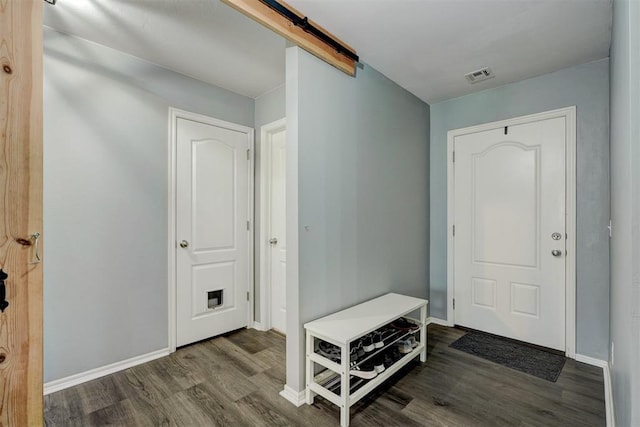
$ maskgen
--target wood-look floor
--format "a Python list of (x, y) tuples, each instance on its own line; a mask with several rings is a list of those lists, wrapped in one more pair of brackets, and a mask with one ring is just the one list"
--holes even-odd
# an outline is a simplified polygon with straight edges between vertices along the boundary
[[(339, 426), (338, 408), (318, 397), (314, 405), (297, 408), (279, 396), (285, 377), (285, 339), (275, 333), (243, 330), (186, 347), (167, 357), (95, 380), (45, 397), (45, 421), (47, 426), (90, 426), (94, 425), (145, 426)], [(605, 426), (604, 388), (601, 369), (569, 360), (556, 383), (548, 382), (447, 347), (465, 332), (430, 324), (428, 331), (428, 360), (425, 364), (414, 363), (383, 385), (371, 396), (358, 403), (351, 411), (351, 426)]]

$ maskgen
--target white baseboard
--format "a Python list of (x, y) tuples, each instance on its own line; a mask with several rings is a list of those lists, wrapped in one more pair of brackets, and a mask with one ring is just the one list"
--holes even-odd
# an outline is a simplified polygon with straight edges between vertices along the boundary
[(262, 323), (255, 321), (254, 322), (252, 328), (255, 329), (259, 331), (263, 331), (263, 332), (268, 330)]
[(576, 361), (599, 367), (604, 369), (606, 366), (608, 369), (608, 362), (604, 360), (598, 359), (583, 355), (579, 354), (575, 354), (575, 359)]
[(283, 390), (278, 394), (297, 407), (299, 407), (306, 403), (306, 396), (305, 391), (297, 392), (287, 385), (285, 385)]
[(607, 427), (615, 427), (614, 405), (611, 372), (608, 362), (603, 368), (604, 382), (605, 403), (606, 413), (606, 423)]
[(584, 363), (598, 367), (603, 368), (604, 388), (604, 392), (606, 415), (606, 423), (607, 427), (615, 427), (613, 396), (610, 366), (607, 361), (586, 356), (580, 354), (576, 354), (575, 360)]
[(135, 366), (166, 356), (170, 354), (169, 348), (166, 348), (118, 362), (93, 369), (56, 380), (48, 382), (44, 384), (44, 395), (46, 395), (71, 387)]
[(435, 324), (443, 326), (450, 326), (447, 320), (445, 320), (433, 317), (429, 317), (428, 319), (427, 317), (427, 325), (432, 323)]

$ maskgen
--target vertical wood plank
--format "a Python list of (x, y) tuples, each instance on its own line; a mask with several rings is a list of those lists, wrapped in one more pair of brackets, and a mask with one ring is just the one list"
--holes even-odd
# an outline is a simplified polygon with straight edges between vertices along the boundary
[(0, 0), (0, 265), (9, 276), (6, 282), (9, 306), (0, 316), (0, 426), (38, 426), (43, 424), (42, 313), (42, 264), (30, 264), (33, 258), (33, 247), (28, 244), (33, 233), (42, 231), (42, 53), (42, 0)]

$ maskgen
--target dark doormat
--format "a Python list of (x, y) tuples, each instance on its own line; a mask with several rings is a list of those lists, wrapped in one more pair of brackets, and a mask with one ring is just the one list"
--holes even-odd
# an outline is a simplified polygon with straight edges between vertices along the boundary
[(565, 363), (566, 357), (511, 340), (493, 335), (472, 330), (451, 344), (450, 347), (457, 349), (519, 371), (550, 381), (555, 382), (560, 374)]

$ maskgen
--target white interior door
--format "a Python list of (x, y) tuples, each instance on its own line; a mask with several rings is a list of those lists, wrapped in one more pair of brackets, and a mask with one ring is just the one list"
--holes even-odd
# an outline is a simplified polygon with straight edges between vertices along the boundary
[(270, 134), (270, 203), (269, 227), (270, 243), (270, 273), (271, 295), (271, 327), (286, 334), (286, 288), (285, 284), (286, 270), (286, 214), (285, 209), (286, 205), (285, 192), (286, 162), (286, 130), (282, 129)]
[(177, 117), (176, 130), (176, 185), (177, 287), (176, 292), (177, 346), (183, 345), (246, 326), (248, 318), (248, 294), (250, 279), (250, 240), (249, 221), (250, 217), (249, 154), (251, 136), (247, 133)]
[(455, 323), (472, 328), (560, 350), (565, 350), (565, 175), (566, 124), (564, 117), (560, 117), (454, 137), (455, 218), (454, 257)]

